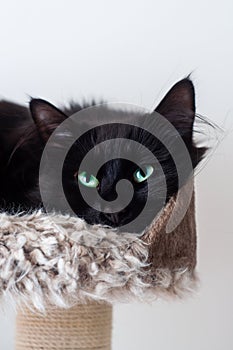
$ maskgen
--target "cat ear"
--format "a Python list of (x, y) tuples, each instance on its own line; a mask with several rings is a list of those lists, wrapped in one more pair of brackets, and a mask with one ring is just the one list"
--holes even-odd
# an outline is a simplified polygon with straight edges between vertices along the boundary
[(30, 109), (32, 117), (37, 127), (39, 133), (42, 139), (46, 142), (52, 133), (56, 128), (56, 127), (64, 121), (67, 117), (63, 112), (54, 106), (50, 103), (44, 100), (40, 99), (32, 99), (30, 102)]
[(193, 123), (195, 118), (195, 92), (194, 87), (192, 82), (189, 78), (185, 78), (174, 85), (168, 92), (162, 100), (155, 110), (157, 112), (164, 116), (169, 122), (171, 122), (181, 135), (187, 138), (193, 137), (192, 136)]

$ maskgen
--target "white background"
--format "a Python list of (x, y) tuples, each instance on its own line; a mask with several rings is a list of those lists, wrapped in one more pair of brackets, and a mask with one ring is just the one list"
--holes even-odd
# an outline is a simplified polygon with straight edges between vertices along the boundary
[[(198, 266), (201, 282), (201, 287), (197, 295), (189, 300), (171, 303), (165, 302), (158, 302), (151, 305), (120, 305), (115, 307), (113, 339), (113, 350), (139, 350), (143, 349), (178, 350), (229, 350), (233, 349), (233, 335), (232, 331), (233, 315), (233, 275), (232, 271), (233, 255), (232, 205), (233, 193), (233, 165), (232, 158), (233, 140), (230, 131), (233, 127), (233, 50), (232, 42), (233, 28), (233, 0), (159, 1), (81, 1), (69, 0), (11, 1), (1, 1), (0, 16), (0, 97), (25, 103), (29, 100), (28, 96), (41, 97), (60, 105), (71, 98), (79, 100), (95, 97), (113, 101), (135, 103), (150, 108), (154, 107), (161, 97), (172, 84), (192, 71), (197, 95), (197, 111), (227, 129), (226, 137), (209, 162), (197, 177)], [(0, 320), (0, 349), (12, 350), (14, 339), (14, 315), (9, 309), (5, 314), (1, 313)]]

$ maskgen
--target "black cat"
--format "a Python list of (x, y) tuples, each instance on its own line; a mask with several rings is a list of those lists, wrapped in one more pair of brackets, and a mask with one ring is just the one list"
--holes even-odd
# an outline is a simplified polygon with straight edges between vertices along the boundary
[[(148, 116), (135, 112), (111, 111), (123, 123), (105, 124), (96, 127), (82, 135), (71, 147), (64, 162), (62, 177), (63, 188), (68, 202), (74, 212), (91, 224), (97, 223), (104, 224), (114, 227), (120, 227), (131, 222), (142, 212), (146, 202), (150, 201), (149, 209), (145, 212), (140, 220), (140, 225), (132, 226), (131, 231), (139, 232), (147, 226), (170, 197), (175, 194), (191, 174), (186, 168), (182, 152), (176, 156), (184, 174), (182, 182), (178, 184), (178, 177), (176, 164), (166, 145), (143, 128)], [(40, 99), (32, 99), (30, 103), (30, 110), (12, 103), (4, 101), (0, 102), (0, 165), (0, 204), (3, 209), (11, 211), (26, 210), (43, 207), (38, 182), (40, 161), (43, 150), (51, 134), (67, 117), (87, 107), (76, 104), (71, 104), (70, 108), (58, 109), (48, 102)], [(198, 148), (193, 141), (195, 113), (195, 94), (193, 85), (190, 79), (186, 78), (175, 84), (163, 99), (155, 110), (173, 125), (183, 141), (189, 154), (194, 169), (200, 161), (205, 153), (205, 148)], [(133, 185), (133, 198), (125, 208), (113, 213), (102, 212), (104, 208), (99, 205), (96, 193), (107, 202), (111, 211), (111, 202), (117, 198), (116, 184), (123, 179), (127, 179)], [(79, 166), (89, 150), (93, 150), (92, 154), (93, 164), (100, 156), (107, 161), (102, 164), (95, 177), (92, 173), (91, 165), (87, 170)], [(111, 158), (112, 149), (102, 141), (113, 140), (112, 147), (120, 151), (124, 146), (124, 152), (128, 153), (129, 159), (135, 159), (136, 154), (136, 162), (118, 157)], [(165, 175), (167, 192), (162, 205), (160, 200), (161, 195), (162, 177), (156, 166), (155, 158), (157, 159)], [(176, 152), (177, 134), (169, 133), (165, 136), (171, 148)], [(63, 211), (62, 198), (61, 194), (56, 192), (56, 206), (49, 208)], [(157, 120), (152, 116), (150, 123), (151, 131), (156, 130)], [(80, 192), (80, 185), (85, 194), (92, 199), (88, 205)], [(60, 138), (60, 144), (54, 145), (59, 151), (66, 136), (65, 132)], [(133, 145), (129, 143), (128, 147), (122, 144), (122, 139), (137, 141)], [(142, 145), (151, 151), (152, 157), (145, 156)], [(48, 183), (48, 191), (56, 191), (53, 187), (54, 183)], [(102, 115), (98, 112), (97, 121), (102, 121)], [(151, 184), (150, 193), (148, 193), (148, 178)], [(91, 126), (92, 118), (84, 122)], [(134, 127), (136, 119), (140, 125)], [(99, 145), (98, 149), (94, 149), (95, 145)], [(159, 130), (167, 134), (166, 130)]]

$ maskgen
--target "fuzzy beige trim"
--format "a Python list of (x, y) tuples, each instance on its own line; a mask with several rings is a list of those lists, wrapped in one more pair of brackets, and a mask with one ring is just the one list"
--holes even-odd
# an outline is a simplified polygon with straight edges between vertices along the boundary
[(80, 219), (59, 215), (48, 215), (38, 211), (23, 216), (15, 215), (0, 214), (0, 293), (4, 298), (10, 299), (17, 304), (33, 305), (36, 309), (43, 311), (47, 305), (55, 305), (59, 307), (68, 307), (76, 303), (82, 303), (90, 300), (103, 300), (111, 303), (130, 301), (134, 299), (138, 300), (149, 301), (161, 296), (182, 295), (194, 289), (196, 279), (193, 272), (186, 267), (177, 269), (172, 271), (167, 268), (157, 268), (153, 285), (146, 283), (146, 277), (150, 272), (150, 266), (147, 262), (148, 254), (148, 245), (132, 234), (118, 234), (113, 230), (96, 225), (90, 226)]

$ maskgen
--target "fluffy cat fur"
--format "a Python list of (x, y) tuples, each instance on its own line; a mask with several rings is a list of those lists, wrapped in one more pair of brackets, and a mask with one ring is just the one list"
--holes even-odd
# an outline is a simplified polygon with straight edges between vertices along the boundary
[[(134, 190), (134, 195), (132, 200), (126, 208), (116, 213), (111, 214), (96, 210), (89, 206), (82, 197), (77, 182), (77, 176), (81, 162), (86, 153), (96, 145), (108, 139), (116, 139), (114, 147), (121, 149), (120, 137), (136, 141), (140, 145), (134, 149), (129, 147), (128, 151), (138, 155), (138, 161), (142, 174), (145, 166), (152, 163), (154, 159), (145, 159), (140, 144), (150, 150), (159, 162), (165, 174), (167, 189), (165, 204), (179, 190), (176, 166), (167, 148), (151, 134), (143, 129), (146, 116), (122, 111), (111, 111), (122, 118), (122, 124), (99, 126), (81, 137), (73, 145), (68, 153), (63, 168), (63, 186), (66, 197), (71, 207), (76, 214), (90, 224), (102, 224), (114, 227), (119, 227), (132, 221), (143, 209), (148, 197), (148, 190), (147, 181), (137, 183), (133, 181), (132, 176), (139, 166), (125, 159), (118, 158), (107, 162), (99, 169), (97, 176), (99, 180), (98, 194), (110, 204), (117, 197), (116, 185), (120, 179), (127, 179), (132, 183)], [(88, 105), (71, 104), (69, 108), (57, 108), (45, 100), (39, 99), (31, 99), (29, 108), (5, 101), (0, 101), (0, 205), (3, 210), (8, 211), (28, 210), (43, 207), (38, 184), (40, 159), (47, 141), (55, 129), (69, 116), (95, 103)], [(205, 148), (199, 148), (194, 142), (195, 100), (195, 93), (193, 83), (189, 78), (185, 78), (174, 85), (161, 101), (155, 110), (172, 123), (182, 138), (190, 155), (193, 168), (195, 168), (202, 158), (205, 152)], [(157, 204), (160, 192), (162, 178), (156, 177), (156, 168), (152, 177), (153, 185), (153, 191), (150, 195), (153, 211), (146, 213), (141, 221), (141, 226), (132, 228), (133, 231), (141, 231), (150, 223), (161, 208)], [(133, 127), (125, 125), (126, 121), (133, 124), (135, 119), (139, 120), (141, 127)], [(172, 147), (176, 148), (176, 140), (174, 135), (169, 135), (169, 141)], [(103, 145), (102, 149), (98, 151), (106, 155), (112, 150)], [(57, 197), (57, 207), (50, 210), (58, 210), (62, 206), (58, 192)], [(179, 154), (179, 161), (182, 166), (182, 154)], [(151, 128), (156, 128), (156, 123), (151, 122)], [(99, 155), (94, 153), (93, 161)], [(191, 174), (186, 174), (186, 181)], [(91, 175), (91, 169), (83, 169), (88, 171)], [(93, 190), (85, 187), (85, 191)]]

